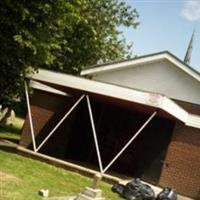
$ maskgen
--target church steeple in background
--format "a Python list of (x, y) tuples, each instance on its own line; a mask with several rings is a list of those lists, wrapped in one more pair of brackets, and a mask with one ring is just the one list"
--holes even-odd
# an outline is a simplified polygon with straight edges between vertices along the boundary
[(189, 43), (187, 50), (185, 55), (184, 62), (185, 63), (189, 65), (191, 60), (193, 47), (195, 32), (195, 30), (194, 30)]

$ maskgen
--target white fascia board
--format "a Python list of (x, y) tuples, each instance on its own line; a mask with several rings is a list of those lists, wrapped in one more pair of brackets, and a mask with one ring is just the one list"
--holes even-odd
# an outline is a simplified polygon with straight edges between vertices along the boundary
[(194, 78), (198, 81), (200, 82), (200, 75), (198, 74), (194, 71), (179, 61), (170, 55), (169, 54), (165, 54), (165, 58), (175, 65), (179, 68), (181, 69), (186, 73)]
[(193, 114), (189, 114), (188, 117), (186, 124), (188, 126), (189, 126), (200, 129), (200, 116), (198, 115)]
[(145, 63), (152, 62), (156, 60), (159, 60), (164, 58), (163, 54), (157, 54), (159, 55), (154, 55), (146, 57), (141, 58), (137, 58), (133, 60), (121, 62), (122, 63), (109, 64), (104, 66), (96, 67), (89, 69), (82, 70), (80, 75), (82, 76), (87, 75), (93, 74), (100, 73), (112, 70), (114, 70), (126, 67), (130, 67), (136, 65)]
[(186, 123), (188, 117), (188, 113), (183, 109), (171, 100), (164, 96), (159, 94), (150, 93), (131, 89), (105, 83), (95, 81), (69, 75), (58, 73), (57, 73), (41, 69), (43, 70), (39, 70), (39, 73), (35, 74), (31, 77), (30, 78), (37, 81), (41, 81), (45, 82), (59, 85), (79, 90), (86, 92), (93, 93), (110, 97), (119, 99), (136, 103), (149, 106), (156, 108), (159, 108), (170, 114), (178, 119), (183, 122)]
[(167, 112), (181, 121), (185, 123), (187, 122), (188, 116), (188, 112), (186, 111), (178, 105), (172, 100), (164, 96), (162, 99), (162, 102), (159, 107), (163, 110)]
[(145, 105), (156, 107), (160, 104), (162, 97), (162, 95), (156, 94), (149, 94), (148, 92), (144, 92), (137, 90), (135, 90), (118, 86), (100, 82), (95, 81), (83, 78), (70, 75), (53, 72), (46, 70), (41, 69), (40, 68), (39, 73), (35, 74), (29, 78), (36, 81), (40, 81), (54, 84), (71, 88), (91, 93), (93, 93), (106, 96), (124, 100), (133, 102)]
[(181, 69), (189, 75), (196, 79), (196, 80), (200, 82), (200, 75), (188, 67), (184, 64), (179, 61), (179, 60), (175, 58), (171, 55), (169, 53), (165, 52), (165, 53), (154, 55), (149, 56), (141, 58), (137, 58), (134, 60), (126, 61), (119, 63), (102, 66), (89, 69), (82, 70), (81, 74), (82, 76), (86, 75), (90, 75), (98, 73), (102, 73), (108, 71), (116, 70), (121, 68), (125, 68), (132, 67), (136, 65), (140, 65), (156, 61), (166, 59), (172, 63), (176, 66)]
[(49, 92), (51, 93), (60, 95), (65, 96), (72, 96), (64, 92), (51, 87), (44, 84), (40, 83), (36, 81), (31, 80), (30, 82), (30, 86), (35, 89), (44, 91)]

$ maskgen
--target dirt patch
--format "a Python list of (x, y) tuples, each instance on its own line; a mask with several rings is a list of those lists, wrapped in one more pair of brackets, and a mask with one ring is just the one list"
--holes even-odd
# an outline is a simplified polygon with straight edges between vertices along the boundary
[(0, 171), (0, 180), (3, 182), (18, 182), (21, 180), (19, 178), (14, 176), (14, 175), (9, 174), (2, 171)]

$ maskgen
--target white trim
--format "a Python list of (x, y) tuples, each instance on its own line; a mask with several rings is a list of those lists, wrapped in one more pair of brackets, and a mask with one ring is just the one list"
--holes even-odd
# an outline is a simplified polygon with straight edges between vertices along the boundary
[(200, 116), (198, 115), (193, 114), (189, 114), (188, 117), (186, 124), (188, 126), (189, 126), (200, 129)]
[(39, 146), (37, 147), (36, 152), (38, 152), (38, 151), (47, 141), (53, 134), (57, 129), (64, 121), (77, 106), (85, 96), (86, 95), (82, 95), (74, 104), (69, 110), (57, 124), (51, 131)]
[(45, 82), (54, 84), (74, 89), (97, 94), (106, 96), (120, 99), (129, 101), (146, 105), (154, 106), (158, 104), (159, 104), (160, 99), (164, 96), (155, 93), (154, 97), (156, 102), (153, 102), (149, 101), (151, 93), (141, 91), (122, 87), (105, 83), (95, 81), (91, 80), (66, 74), (57, 73), (42, 69), (41, 70), (40, 68), (39, 73), (35, 74), (31, 77), (30, 78), (37, 81), (42, 81), (45, 85)]
[(163, 95), (158, 94), (154, 93), (146, 92), (141, 91), (109, 84), (96, 81), (70, 75), (67, 74), (57, 73), (42, 69), (40, 69), (38, 73), (28, 78), (38, 81), (42, 81), (45, 85), (45, 82), (54, 84), (62, 86), (83, 92), (96, 94), (123, 100), (148, 106), (161, 109), (175, 117), (179, 120), (187, 124), (188, 116), (188, 112), (175, 103), (174, 101)]
[(187, 112), (173, 101), (170, 99), (166, 97), (163, 97), (162, 100), (161, 104), (159, 106), (161, 109), (166, 111), (181, 121), (184, 121), (182, 122), (186, 123), (188, 119), (188, 112)]
[(80, 75), (84, 76), (85, 75), (89, 75), (98, 73), (102, 73), (103, 72), (115, 70), (123, 68), (131, 67), (136, 65), (141, 64), (152, 62), (156, 60), (163, 59), (163, 54), (159, 54), (161, 55), (156, 55), (145, 57), (139, 58), (139, 57), (133, 60), (130, 60), (122, 62), (111, 64), (106, 65), (104, 66), (96, 67), (89, 69), (82, 70)]
[(36, 151), (36, 146), (35, 135), (33, 125), (32, 115), (31, 112), (31, 108), (29, 99), (28, 88), (26, 81), (24, 81), (25, 89), (25, 95), (27, 104), (28, 114), (30, 128), (31, 132), (31, 136), (33, 145), (33, 149), (35, 153)]
[(147, 125), (153, 118), (156, 114), (157, 112), (155, 111), (147, 120), (140, 128), (132, 137), (126, 144), (119, 152), (111, 161), (104, 169), (103, 172), (104, 174), (110, 167), (118, 158), (128, 147), (137, 137)]
[(49, 92), (51, 93), (60, 95), (65, 96), (71, 97), (71, 95), (69, 95), (69, 94), (59, 90), (46, 85), (36, 81), (31, 80), (30, 82), (30, 86), (35, 89), (44, 91)]
[(90, 120), (92, 128), (93, 136), (96, 150), (98, 161), (101, 174), (102, 173), (103, 173), (102, 159), (101, 158), (99, 147), (97, 136), (95, 126), (92, 112), (90, 100), (88, 95), (86, 95), (86, 97), (88, 108)]
[(195, 79), (200, 82), (200, 75), (188, 67), (186, 67), (188, 66), (184, 64), (179, 61), (173, 57), (169, 54), (164, 55), (166, 56), (166, 60), (167, 59), (170, 61), (179, 68), (181, 69), (186, 73), (191, 76)]
[(146, 57), (139, 57), (135, 59), (127, 61), (117, 63), (113, 64), (108, 64), (104, 66), (96, 67), (89, 69), (82, 70), (81, 74), (82, 76), (89, 75), (93, 75), (104, 72), (116, 70), (124, 68), (133, 67), (137, 65), (140, 65), (157, 61), (166, 59), (182, 70), (186, 73), (191, 76), (195, 79), (200, 82), (200, 75), (191, 69), (186, 65), (181, 62), (177, 59), (167, 52), (162, 53), (153, 55), (150, 55)]

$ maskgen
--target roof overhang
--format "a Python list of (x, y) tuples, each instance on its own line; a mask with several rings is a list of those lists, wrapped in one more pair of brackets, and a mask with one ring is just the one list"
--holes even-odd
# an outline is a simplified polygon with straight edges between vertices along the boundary
[(148, 63), (156, 62), (162, 60), (166, 60), (170, 62), (174, 65), (182, 70), (186, 73), (191, 76), (198, 81), (200, 81), (200, 75), (199, 73), (172, 54), (167, 51), (163, 52), (161, 52), (149, 55), (138, 57), (137, 57), (133, 59), (119, 62), (113, 63), (104, 64), (99, 66), (98, 65), (92, 68), (82, 70), (81, 74), (82, 76), (86, 76), (90, 75), (91, 76), (97, 74), (115, 70), (127, 68)]
[(43, 84), (39, 82), (31, 80), (30, 82), (30, 86), (35, 89), (51, 93), (64, 96), (70, 96), (69, 94), (60, 90), (58, 90), (45, 84)]
[(65, 74), (50, 71), (46, 70), (40, 69), (37, 74), (27, 77), (30, 79), (41, 82), (44, 84), (52, 84), (56, 85), (61, 86), (75, 90), (80, 91), (83, 93), (91, 93), (97, 95), (104, 96), (125, 101), (132, 103), (135, 103), (146, 106), (156, 109), (160, 109), (166, 112), (186, 124), (188, 117), (188, 112), (187, 112), (173, 101), (165, 96), (163, 95), (141, 91), (109, 84), (96, 81), (90, 80), (83, 78)]

